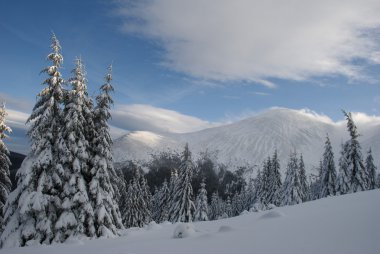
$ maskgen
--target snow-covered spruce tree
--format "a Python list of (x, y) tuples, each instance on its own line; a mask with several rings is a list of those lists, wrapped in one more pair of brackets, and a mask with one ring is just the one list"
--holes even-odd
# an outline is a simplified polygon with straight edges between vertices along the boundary
[(174, 195), (172, 201), (169, 214), (170, 214), (170, 218), (169, 218), (171, 222), (191, 222), (192, 220), (195, 208), (193, 200), (193, 191), (191, 183), (194, 167), (191, 157), (191, 153), (187, 143), (181, 156), (181, 162), (179, 170), (179, 175), (175, 185), (174, 191)]
[(366, 161), (366, 169), (368, 176), (368, 189), (370, 189), (371, 190), (376, 188), (376, 168), (372, 154), (372, 150), (370, 149), (369, 149), (367, 154)]
[(351, 185), (350, 192), (354, 192), (366, 190), (368, 189), (367, 184), (368, 181), (367, 178), (368, 177), (363, 161), (360, 144), (358, 140), (359, 135), (357, 131), (357, 128), (353, 120), (350, 112), (348, 113), (343, 111), (347, 121), (347, 128), (350, 135), (349, 146), (348, 153), (345, 155), (348, 163), (347, 167), (350, 174), (350, 181)]
[(280, 199), (281, 189), (282, 184), (281, 181), (280, 166), (279, 161), (277, 155), (277, 151), (275, 151), (273, 156), (272, 158), (268, 157), (267, 162), (264, 164), (263, 173), (264, 176), (262, 181), (264, 186), (262, 189), (263, 193), (260, 195), (264, 196), (264, 203), (267, 204), (275, 204), (277, 207), (280, 203)]
[(262, 177), (263, 174), (260, 169), (258, 169), (256, 178), (254, 180), (255, 191), (254, 196), (254, 203), (262, 203), (262, 189), (263, 184)]
[(169, 213), (170, 197), (170, 190), (167, 181), (165, 180), (163, 184), (158, 193), (158, 207), (159, 215), (156, 222), (161, 222), (168, 221), (169, 217)]
[(52, 242), (55, 236), (56, 230), (55, 225), (58, 217), (61, 211), (61, 202), (60, 195), (63, 189), (62, 188), (64, 170), (55, 163), (58, 161), (57, 142), (61, 125), (61, 110), (60, 106), (63, 96), (62, 85), (64, 81), (59, 71), (63, 60), (61, 53), (61, 47), (55, 35), (53, 33), (51, 46), (52, 51), (47, 58), (52, 64), (41, 71), (49, 76), (43, 83), (46, 87), (38, 94), (38, 97), (32, 113), (28, 120), (30, 127), (28, 133), (31, 143), (31, 151), (25, 159), (17, 173), (17, 188), (9, 195), (8, 200), (4, 208), (4, 220), (5, 228), (1, 236), (1, 243), (2, 247), (22, 246), (41, 243), (48, 244)]
[(299, 163), (299, 179), (301, 187), (302, 198), (302, 202), (304, 202), (308, 201), (309, 197), (309, 185), (308, 185), (306, 173), (305, 166), (302, 153), (300, 154)]
[(90, 145), (85, 133), (85, 129), (91, 120), (86, 117), (86, 112), (90, 111), (86, 102), (88, 98), (85, 71), (81, 59), (77, 58), (75, 62), (76, 65), (72, 72), (73, 76), (69, 81), (73, 89), (68, 91), (65, 96), (63, 115), (63, 125), (60, 132), (59, 143), (59, 162), (64, 171), (64, 187), (61, 196), (63, 201), (62, 206), (62, 211), (55, 226), (57, 233), (55, 237), (56, 241), (61, 242), (69, 238), (94, 237), (96, 233), (94, 218), (94, 209), (90, 202), (88, 191), (88, 183), (86, 179), (90, 174), (89, 161), (91, 157), (90, 149)]
[(282, 198), (282, 205), (292, 205), (300, 203), (302, 203), (302, 196), (303, 198), (302, 187), (299, 178), (300, 178), (299, 173), (299, 165), (296, 151), (290, 154), (290, 156), (289, 161), (287, 166), (286, 177), (283, 185)]
[(255, 179), (251, 178), (250, 179), (247, 186), (245, 200), (244, 199), (245, 205), (245, 210), (249, 211), (250, 209), (254, 203), (255, 197), (255, 189), (254, 180)]
[(347, 143), (341, 145), (341, 149), (339, 161), (339, 171), (337, 179), (336, 189), (336, 193), (342, 195), (348, 193), (351, 187), (351, 184), (350, 179), (351, 175), (348, 168), (348, 157), (347, 157), (349, 149), (349, 142), (345, 142)]
[(126, 228), (133, 227), (142, 227), (150, 222), (151, 215), (151, 211), (149, 209), (147, 201), (145, 199), (143, 192), (145, 191), (141, 185), (143, 181), (144, 176), (141, 176), (139, 167), (134, 171), (134, 176), (132, 180), (128, 185), (128, 189), (126, 195), (124, 210), (121, 212), (124, 225)]
[(225, 206), (224, 212), (227, 216), (228, 217), (232, 217), (233, 215), (232, 203), (231, 202), (230, 196), (227, 196), (227, 198)]
[(159, 219), (161, 212), (159, 207), (160, 195), (159, 190), (156, 185), (155, 187), (154, 194), (152, 196), (152, 220), (158, 223), (159, 223)]
[(322, 168), (323, 163), (321, 159), (319, 162), (319, 166), (316, 168), (317, 172), (317, 174), (311, 174), (310, 177), (310, 181), (309, 194), (310, 200), (315, 200), (320, 198), (321, 187), (320, 180), (321, 182)]
[(140, 178), (140, 194), (145, 205), (142, 207), (146, 210), (143, 213), (143, 221), (147, 224), (152, 221), (152, 196), (150, 192), (149, 187), (147, 183), (146, 177), (143, 175), (141, 175)]
[(117, 172), (113, 165), (113, 159), (111, 150), (112, 144), (112, 140), (109, 133), (109, 127), (107, 122), (111, 118), (110, 109), (113, 104), (113, 100), (111, 94), (114, 90), (114, 89), (111, 83), (112, 79), (112, 64), (108, 68), (108, 72), (105, 77), (105, 82), (100, 88), (101, 93), (96, 97), (97, 104), (93, 112), (94, 120), (94, 131), (95, 129), (93, 140), (93, 150), (94, 156), (99, 156), (97, 157), (102, 158), (100, 162), (105, 164), (106, 169), (108, 172), (108, 177), (113, 188), (114, 195), (112, 196), (119, 202), (121, 195), (121, 189), (124, 188), (124, 182), (121, 176), (121, 172)]
[(200, 187), (199, 193), (196, 199), (196, 206), (195, 204), (196, 209), (195, 210), (194, 221), (208, 221), (208, 204), (206, 186), (204, 179), (201, 184), (201, 189)]
[(5, 105), (3, 103), (0, 107), (0, 234), (4, 226), (3, 223), (3, 208), (5, 204), (11, 189), (12, 185), (10, 178), (10, 173), (9, 168), (11, 164), (9, 157), (9, 152), (3, 140), (8, 137), (6, 133), (11, 133), (11, 128), (6, 125), (5, 120), (7, 114), (5, 109)]
[(217, 192), (214, 192), (211, 197), (211, 202), (210, 204), (208, 218), (211, 220), (216, 220), (222, 215), (221, 210), (220, 203), (220, 199)]
[(126, 209), (122, 211), (122, 217), (124, 225), (126, 228), (135, 227), (140, 227), (144, 226), (145, 223), (143, 221), (141, 217), (141, 199), (139, 199), (139, 192), (138, 183), (134, 177), (133, 179), (128, 185), (127, 193), (125, 197)]
[(271, 171), (272, 169), (271, 164), (271, 160), (268, 156), (267, 160), (265, 160), (263, 164), (262, 175), (262, 181), (260, 194), (261, 198), (261, 202), (266, 205), (269, 204), (269, 186), (271, 185), (270, 180), (271, 182)]
[(270, 181), (270, 185), (268, 189), (268, 195), (267, 199), (269, 203), (279, 206), (281, 202), (281, 195), (282, 183), (280, 169), (280, 164), (277, 153), (276, 149), (271, 160), (271, 168)]
[(89, 197), (94, 210), (94, 219), (96, 236), (109, 236), (118, 235), (117, 229), (122, 229), (123, 227), (117, 200), (120, 196), (119, 188), (121, 179), (117, 175), (113, 166), (113, 160), (111, 150), (112, 140), (109, 133), (109, 127), (107, 123), (111, 116), (109, 111), (113, 101), (110, 93), (114, 90), (111, 84), (112, 77), (111, 73), (112, 67), (108, 68), (109, 72), (105, 77), (106, 83), (100, 87), (101, 93), (96, 97), (97, 105), (93, 112), (94, 118), (95, 135), (91, 141), (93, 157), (90, 163), (92, 167), (90, 171), (91, 179), (89, 186)]
[(171, 174), (170, 179), (168, 186), (169, 190), (169, 194), (168, 207), (169, 207), (168, 214), (168, 219), (170, 218), (171, 214), (170, 215), (171, 211), (170, 208), (171, 208), (173, 203), (173, 199), (175, 195), (175, 189), (177, 184), (178, 176), (178, 172), (175, 168), (171, 170)]
[(235, 193), (235, 194), (232, 199), (231, 203), (232, 209), (232, 214), (233, 216), (237, 216), (241, 214), (245, 209), (246, 211), (245, 201), (247, 193), (246, 193), (245, 189), (242, 189), (240, 193)]
[(332, 149), (331, 143), (329, 138), (327, 135), (325, 143), (325, 147), (323, 155), (323, 159), (321, 172), (320, 187), (320, 193), (319, 197), (322, 198), (329, 196), (333, 196), (336, 195), (336, 172), (334, 160), (334, 155)]

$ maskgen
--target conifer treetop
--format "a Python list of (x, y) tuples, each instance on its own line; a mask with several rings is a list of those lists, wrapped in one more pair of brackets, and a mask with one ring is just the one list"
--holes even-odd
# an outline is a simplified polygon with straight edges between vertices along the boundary
[(6, 116), (8, 115), (5, 109), (5, 104), (3, 101), (0, 105), (0, 140), (2, 140), (9, 137), (8, 136), (5, 132), (10, 133), (12, 132), (12, 129), (8, 126), (6, 125), (4, 119), (5, 121)]

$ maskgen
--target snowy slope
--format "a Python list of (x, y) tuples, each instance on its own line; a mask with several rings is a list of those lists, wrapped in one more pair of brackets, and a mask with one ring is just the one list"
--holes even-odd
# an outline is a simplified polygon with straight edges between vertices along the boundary
[(233, 218), (209, 222), (199, 222), (193, 224), (196, 232), (187, 238), (179, 239), (173, 239), (173, 233), (176, 226), (169, 223), (157, 225), (152, 224), (143, 229), (132, 229), (126, 230), (126, 235), (116, 239), (104, 239), (47, 246), (37, 246), (0, 250), (0, 254), (105, 254), (169, 254), (216, 253), (220, 254), (259, 253), (306, 254), (321, 253), (348, 254), (352, 253), (369, 254), (379, 253), (380, 225), (379, 215), (380, 211), (380, 190), (376, 190), (336, 197), (331, 197), (294, 206), (276, 208), (270, 211), (255, 213), (249, 213)]
[[(115, 162), (121, 162), (129, 159), (138, 160), (147, 160), (152, 153), (165, 150), (181, 150), (185, 142), (189, 142), (190, 149), (196, 154), (207, 149), (211, 151), (218, 151), (218, 158), (220, 162), (231, 165), (241, 165), (247, 162), (251, 164), (259, 164), (277, 148), (283, 171), (290, 152), (295, 149), (302, 152), (309, 170), (318, 164), (322, 154), (326, 135), (328, 132), (334, 149), (336, 161), (339, 156), (340, 144), (348, 138), (345, 122), (335, 123), (328, 119), (305, 111), (277, 108), (268, 111), (256, 116), (231, 124), (191, 133), (179, 134), (158, 134), (150, 132), (133, 132), (115, 140), (113, 149)], [(380, 122), (358, 123), (359, 132), (363, 135), (360, 138), (365, 152), (371, 146), (375, 155), (380, 153)]]

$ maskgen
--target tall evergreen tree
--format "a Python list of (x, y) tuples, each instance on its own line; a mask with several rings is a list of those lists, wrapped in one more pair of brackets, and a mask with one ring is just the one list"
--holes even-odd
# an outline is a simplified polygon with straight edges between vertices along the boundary
[(111, 149), (113, 143), (109, 133), (109, 127), (107, 122), (111, 117), (110, 111), (113, 104), (113, 100), (111, 94), (114, 90), (114, 89), (111, 83), (112, 79), (112, 64), (108, 68), (108, 72), (105, 77), (105, 82), (100, 88), (101, 93), (96, 97), (97, 104), (95, 108), (93, 113), (94, 117), (94, 129), (95, 131), (93, 139), (93, 151), (95, 156), (102, 158), (101, 163), (104, 163), (107, 171), (108, 171), (108, 177), (113, 188), (114, 197), (118, 203), (121, 196), (121, 190), (123, 187), (124, 182), (116, 170), (113, 165), (113, 159)]
[(156, 203), (157, 201), (157, 214), (155, 220), (155, 221), (159, 223), (161, 222), (168, 221), (169, 217), (170, 196), (170, 190), (167, 181), (165, 180), (162, 186), (158, 192), (156, 197), (154, 199)]
[(320, 193), (319, 197), (321, 198), (329, 196), (332, 196), (336, 194), (336, 172), (334, 159), (334, 155), (332, 149), (331, 143), (329, 137), (327, 136), (326, 138), (321, 171), (320, 189)]
[(348, 163), (347, 167), (350, 174), (350, 192), (362, 191), (367, 189), (367, 175), (365, 167), (363, 161), (360, 144), (358, 140), (359, 135), (357, 131), (357, 128), (353, 120), (350, 112), (348, 113), (343, 111), (347, 121), (347, 128), (350, 135), (348, 154), (345, 154)]
[(152, 196), (150, 192), (149, 187), (147, 183), (147, 181), (144, 175), (141, 175), (140, 177), (140, 181), (139, 185), (140, 189), (140, 193), (142, 200), (142, 201), (144, 204), (143, 209), (144, 207), (143, 217), (143, 221), (147, 224), (152, 221)]
[(337, 179), (337, 189), (336, 193), (341, 195), (346, 194), (349, 192), (351, 186), (350, 182), (351, 178), (351, 175), (348, 166), (348, 159), (347, 155), (349, 154), (349, 142), (347, 142), (341, 145), (341, 149), (339, 161), (339, 171)]
[(191, 153), (188, 147), (188, 144), (186, 144), (183, 152), (181, 158), (181, 163), (179, 171), (179, 175), (175, 185), (174, 195), (172, 201), (169, 214), (170, 214), (170, 222), (191, 222), (194, 212), (195, 208), (193, 200), (193, 190), (191, 184), (193, 174), (194, 166), (191, 157)]
[(0, 233), (4, 227), (3, 222), (3, 208), (5, 204), (11, 189), (12, 185), (10, 178), (10, 173), (9, 168), (11, 164), (9, 157), (9, 152), (3, 140), (8, 137), (6, 133), (10, 133), (12, 131), (11, 128), (6, 125), (5, 120), (7, 114), (5, 109), (5, 105), (3, 103), (0, 107)]
[(128, 187), (125, 201), (126, 203), (126, 209), (122, 211), (122, 216), (124, 225), (126, 228), (135, 227), (141, 227), (145, 224), (142, 218), (141, 217), (141, 202), (137, 202), (139, 199), (138, 194), (139, 196), (137, 183), (135, 177), (128, 185)]
[(254, 203), (255, 199), (255, 189), (254, 180), (255, 179), (251, 178), (250, 179), (247, 186), (245, 202), (245, 210), (250, 210), (250, 209)]
[(259, 169), (258, 169), (256, 178), (254, 180), (255, 191), (254, 196), (254, 203), (262, 203), (263, 183), (263, 174), (261, 170)]
[(76, 65), (72, 72), (73, 76), (69, 81), (72, 86), (72, 90), (68, 91), (65, 97), (65, 105), (63, 113), (63, 125), (61, 129), (59, 140), (59, 152), (60, 156), (59, 160), (60, 166), (65, 170), (64, 184), (64, 188), (61, 194), (63, 212), (61, 213), (55, 226), (58, 231), (56, 239), (61, 242), (68, 238), (85, 236), (92, 237), (96, 234), (94, 215), (94, 210), (91, 205), (88, 193), (88, 182), (86, 178), (90, 175), (89, 160), (91, 159), (90, 146), (89, 142), (86, 136), (86, 129), (92, 120), (87, 117), (86, 112), (90, 111), (86, 102), (88, 99), (86, 74), (81, 59), (77, 58), (75, 62)]
[(292, 205), (300, 203), (302, 203), (302, 199), (303, 195), (302, 191), (302, 187), (300, 183), (299, 168), (299, 164), (296, 152), (290, 154), (289, 162), (288, 162), (285, 181), (284, 180), (282, 195), (282, 205)]
[(369, 149), (367, 154), (366, 163), (366, 169), (368, 176), (368, 189), (372, 190), (373, 189), (377, 188), (376, 185), (376, 168), (372, 154), (372, 150), (370, 149)]
[(100, 87), (101, 94), (96, 97), (97, 105), (93, 113), (94, 117), (94, 125), (96, 134), (91, 141), (92, 153), (93, 158), (91, 164), (92, 167), (90, 172), (91, 178), (89, 185), (90, 200), (94, 209), (96, 236), (118, 235), (117, 229), (123, 228), (122, 221), (117, 201), (120, 197), (119, 188), (122, 180), (117, 175), (113, 166), (113, 160), (111, 150), (112, 140), (109, 133), (109, 127), (107, 123), (111, 116), (109, 111), (113, 101), (110, 93), (114, 90), (111, 84), (112, 76), (112, 67), (107, 68), (109, 71), (105, 78), (106, 83)]
[(280, 169), (280, 163), (278, 157), (277, 151), (276, 149), (272, 157), (272, 164), (271, 162), (272, 168), (272, 174), (271, 181), (270, 194), (271, 192), (270, 201), (271, 203), (277, 206), (279, 206), (281, 202), (281, 195), (282, 183)]
[(309, 186), (307, 180), (305, 166), (302, 153), (300, 154), (299, 163), (299, 179), (301, 187), (302, 198), (302, 202), (304, 202), (308, 200)]
[(230, 196), (227, 196), (227, 198), (225, 206), (225, 211), (224, 211), (227, 216), (228, 217), (232, 217), (233, 215), (233, 211), (231, 201)]
[(322, 160), (319, 161), (319, 165), (317, 168), (317, 174), (312, 174), (310, 175), (310, 179), (309, 196), (310, 200), (315, 200), (320, 198), (321, 183), (322, 167)]
[(159, 206), (160, 198), (160, 194), (159, 190), (156, 185), (154, 191), (152, 198), (152, 220), (156, 222), (156, 223), (160, 223), (159, 219), (161, 212)]
[(270, 195), (269, 190), (271, 183), (271, 174), (272, 168), (271, 164), (271, 160), (268, 156), (267, 160), (265, 160), (263, 164), (262, 177), (260, 196), (261, 198), (261, 202), (266, 205), (270, 203)]
[(134, 227), (142, 227), (150, 222), (151, 216), (151, 212), (149, 209), (149, 205), (143, 192), (145, 191), (145, 187), (140, 184), (144, 182), (143, 177), (145, 176), (141, 176), (139, 167), (134, 172), (133, 180), (128, 184), (128, 188), (125, 201), (126, 205), (124, 206), (124, 210), (122, 210), (122, 217), (125, 228)]
[(57, 150), (57, 143), (61, 126), (61, 110), (60, 105), (62, 101), (63, 97), (62, 85), (64, 81), (59, 71), (63, 60), (61, 53), (61, 47), (58, 40), (53, 33), (51, 46), (52, 51), (47, 58), (53, 63), (41, 71), (49, 75), (43, 83), (45, 87), (38, 95), (38, 99), (28, 120), (30, 127), (28, 133), (31, 143), (31, 150), (21, 167), (17, 173), (17, 188), (10, 194), (5, 207), (4, 218), (5, 228), (1, 237), (1, 244), (8, 247), (15, 246), (22, 246), (37, 243), (43, 243), (48, 244), (52, 242), (55, 237), (56, 228), (55, 227), (58, 216), (60, 215), (61, 203), (60, 195), (63, 190), (63, 178), (64, 172), (63, 168), (56, 164), (59, 158)]
[(196, 209), (195, 210), (194, 221), (208, 221), (208, 206), (206, 186), (204, 179), (201, 184), (201, 189), (200, 187), (199, 193), (196, 199), (196, 206), (195, 204)]
[(219, 218), (222, 215), (221, 210), (220, 203), (220, 199), (216, 191), (212, 195), (211, 199), (211, 203), (210, 204), (208, 218), (211, 220), (215, 220)]

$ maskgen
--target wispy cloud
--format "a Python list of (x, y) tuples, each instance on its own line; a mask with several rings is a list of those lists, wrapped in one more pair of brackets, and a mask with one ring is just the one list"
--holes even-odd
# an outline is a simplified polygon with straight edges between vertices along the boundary
[(27, 99), (13, 96), (10, 95), (2, 92), (0, 92), (0, 103), (3, 102), (5, 103), (7, 108), (8, 108), (25, 112), (29, 112), (32, 110), (33, 104), (32, 102)]
[(250, 94), (254, 95), (263, 96), (269, 96), (270, 94), (271, 93), (261, 92), (253, 92)]
[(112, 119), (111, 124), (116, 127), (127, 130), (132, 131), (138, 130), (147, 131), (160, 132), (158, 133), (167, 132), (182, 133), (196, 131), (217, 125), (216, 124), (191, 116), (185, 115), (175, 111), (141, 104), (133, 104), (131, 105), (120, 105), (116, 106), (112, 113), (113, 118)]
[(184, 0), (165, 0), (137, 1), (132, 4), (128, 0), (118, 2), (119, 13), (124, 17), (123, 31), (149, 37), (161, 42), (164, 52), (164, 64), (170, 68), (198, 78), (221, 81), (234, 80), (257, 82), (269, 87), (276, 87), (267, 78), (276, 78), (298, 80), (309, 79), (315, 76), (343, 75), (350, 78), (363, 78), (363, 69), (354, 64), (354, 60), (360, 59), (368, 63), (379, 63), (380, 47), (375, 35), (380, 27), (380, 2), (376, 0), (350, 1), (332, 0), (310, 1), (298, 0), (289, 2), (280, 0), (271, 1), (247, 0), (211, 0), (207, 1), (199, 0), (188, 1)]

